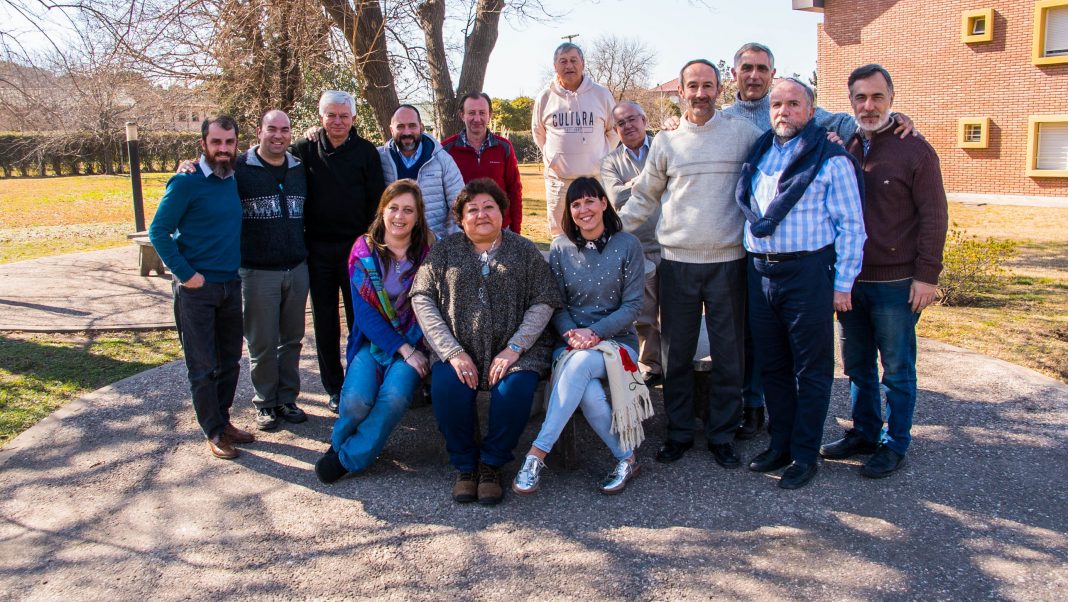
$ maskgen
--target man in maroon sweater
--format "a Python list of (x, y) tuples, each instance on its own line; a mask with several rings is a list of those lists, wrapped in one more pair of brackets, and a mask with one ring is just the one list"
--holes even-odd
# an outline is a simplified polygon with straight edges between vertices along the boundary
[[(869, 478), (884, 478), (905, 466), (917, 393), (915, 327), (921, 311), (935, 299), (948, 223), (947, 204), (937, 153), (922, 137), (895, 137), (890, 112), (893, 101), (893, 85), (889, 74), (882, 66), (871, 64), (854, 69), (847, 81), (858, 130), (847, 148), (863, 164), (865, 191), (863, 211), (867, 238), (864, 249), (862, 269), (852, 289), (852, 311), (837, 313), (841, 329), (844, 370), (850, 380), (853, 426), (842, 439), (821, 447), (820, 453), (824, 458), (839, 459), (859, 454), (871, 454), (860, 473)], [(887, 401), (885, 432), (877, 360), (881, 360)]]
[(508, 208), (503, 217), (503, 227), (517, 233), (521, 232), (522, 212), (522, 185), (514, 149), (507, 139), (495, 135), (487, 129), (492, 113), (490, 97), (483, 92), (466, 94), (461, 100), (460, 116), (465, 125), (464, 129), (443, 141), (442, 146), (451, 155), (458, 167), (465, 183), (478, 178), (489, 178), (495, 181), (509, 198)]

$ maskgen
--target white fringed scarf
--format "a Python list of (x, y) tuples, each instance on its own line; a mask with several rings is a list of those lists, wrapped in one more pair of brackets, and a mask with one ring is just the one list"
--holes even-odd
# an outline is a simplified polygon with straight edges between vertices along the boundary
[[(654, 412), (649, 391), (627, 350), (614, 341), (609, 340), (601, 342), (592, 349), (603, 353), (611, 398), (612, 416), (611, 432), (615, 433), (619, 438), (621, 448), (626, 451), (636, 449), (645, 438), (642, 421), (652, 416)], [(554, 367), (550, 391), (555, 387), (564, 364), (578, 350), (569, 348), (557, 358)]]

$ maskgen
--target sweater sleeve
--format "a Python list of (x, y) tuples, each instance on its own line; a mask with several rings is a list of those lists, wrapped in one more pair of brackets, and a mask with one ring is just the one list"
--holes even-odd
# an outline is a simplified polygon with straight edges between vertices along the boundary
[(546, 132), (542, 118), (543, 105), (545, 101), (546, 94), (544, 92), (535, 97), (532, 108), (531, 129), (533, 138), (538, 148), (544, 153), (544, 148), (546, 141)]
[(617, 211), (622, 208), (630, 198), (631, 192), (630, 182), (625, 182), (618, 171), (616, 160), (617, 156), (615, 152), (611, 152), (602, 160), (600, 172), (601, 180), (609, 200)]
[(666, 173), (667, 159), (665, 149), (665, 134), (661, 133), (653, 139), (645, 166), (633, 181), (630, 200), (619, 211), (619, 215), (627, 232), (632, 232), (643, 224), (655, 211), (660, 204), (660, 200), (667, 185), (668, 178)]
[(558, 248), (557, 244), (553, 244), (550, 250), (549, 261), (554, 280), (559, 291), (561, 299), (564, 299), (564, 307), (557, 310), (553, 316), (552, 321), (554, 327), (559, 335), (569, 331), (578, 327), (571, 315), (567, 303), (567, 299), (565, 283), (560, 257), (562, 250)]
[(817, 106), (814, 117), (817, 124), (823, 127), (830, 132), (834, 132), (847, 144), (856, 131), (856, 123), (853, 115), (846, 113), (831, 113)]
[(510, 339), (509, 343), (517, 345), (525, 350), (531, 348), (535, 344), (554, 314), (554, 310), (551, 306), (539, 303), (530, 307), (524, 312), (524, 316), (519, 327)]
[(441, 361), (446, 362), (450, 359), (464, 350), (449, 328), (438, 307), (432, 299), (423, 295), (411, 297), (411, 302), (418, 321), (423, 331), (425, 339), (428, 345)]
[(938, 279), (943, 267), (943, 252), (948, 226), (948, 213), (947, 200), (937, 155), (931, 148), (925, 145), (927, 151), (919, 154), (917, 165), (913, 173), (912, 194), (919, 221), (917, 252), (913, 276), (915, 280), (929, 284), (938, 284)]
[(405, 343), (404, 338), (395, 331), (392, 326), (381, 313), (364, 300), (356, 290), (352, 289), (352, 298), (354, 314), (354, 323), (358, 324), (361, 331), (365, 337), (392, 356)]
[(603, 339), (608, 339), (627, 332), (635, 321), (643, 305), (645, 276), (644, 271), (644, 255), (640, 244), (634, 237), (628, 237), (626, 258), (623, 267), (623, 280), (622, 301), (619, 307), (613, 312), (591, 325), (590, 329)]
[(505, 191), (509, 199), (509, 207), (510, 229), (517, 234), (521, 233), (521, 225), (523, 216), (522, 201), (522, 182), (514, 147), (508, 140), (501, 140), (502, 144), (508, 145), (508, 158), (505, 162), (504, 173)]
[(173, 237), (177, 231), (180, 221), (189, 207), (190, 195), (186, 185), (191, 177), (199, 177), (199, 169), (197, 174), (189, 176), (179, 175), (170, 178), (148, 231), (150, 241), (162, 261), (181, 282), (186, 282), (195, 275), (196, 271), (181, 254)]

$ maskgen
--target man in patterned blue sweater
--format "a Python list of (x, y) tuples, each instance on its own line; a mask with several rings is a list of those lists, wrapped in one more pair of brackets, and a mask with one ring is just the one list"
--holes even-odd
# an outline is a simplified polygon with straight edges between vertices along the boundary
[(201, 155), (196, 173), (175, 175), (169, 181), (149, 230), (150, 240), (165, 264), (173, 274), (174, 311), (176, 324), (186, 361), (194, 409), (211, 453), (218, 458), (233, 459), (239, 455), (234, 445), (253, 442), (255, 437), (231, 424), (230, 411), (238, 380), (242, 338), (241, 282), (238, 276), (242, 211), (234, 175), (237, 141), (237, 124), (230, 116), (220, 116), (202, 123)]

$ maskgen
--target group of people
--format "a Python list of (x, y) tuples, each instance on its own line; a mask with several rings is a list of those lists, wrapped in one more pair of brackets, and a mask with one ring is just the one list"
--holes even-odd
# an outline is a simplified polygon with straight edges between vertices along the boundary
[[(522, 191), (514, 148), (489, 130), (491, 102), (485, 93), (469, 93), (459, 101), (463, 130), (439, 143), (425, 132), (417, 108), (403, 104), (392, 116), (390, 141), (377, 149), (352, 127), (355, 104), (350, 94), (330, 90), (320, 98), (321, 131), (294, 144), (286, 113), (269, 110), (256, 129), (258, 144), (238, 155), (236, 122), (225, 116), (203, 122), (200, 161), (170, 180), (148, 234), (174, 278), (174, 310), (188, 369), (194, 409), (212, 455), (228, 459), (256, 438), (230, 421), (243, 335), (248, 347), (259, 429), (307, 420), (297, 403), (306, 299), (310, 293), (320, 375), (336, 419), (329, 448), (314, 466), (324, 484), (364, 470), (375, 461), (422, 383), (429, 379), (433, 411), (456, 473), (451, 496), (458, 502), (498, 503), (504, 495), (502, 476), (531, 414), (535, 386), (551, 371), (545, 419), (510, 486), (519, 495), (538, 490), (546, 457), (578, 408), (616, 461), (599, 488), (617, 494), (640, 472), (635, 451), (644, 438), (641, 421), (652, 414), (648, 388), (662, 382), (668, 429), (655, 460), (674, 463), (693, 447), (697, 404), (702, 410), (705, 440), (715, 462), (727, 469), (742, 465), (732, 441), (759, 435), (767, 409), (769, 446), (747, 465), (760, 473), (784, 468), (779, 487), (801, 488), (816, 475), (819, 456), (836, 459), (871, 453), (860, 473), (878, 479), (905, 467), (916, 396), (916, 320), (935, 295), (947, 225), (947, 209), (937, 156), (904, 115), (892, 113), (893, 82), (880, 65), (859, 66), (847, 81), (853, 115), (817, 110), (810, 87), (790, 77), (775, 83), (774, 56), (766, 46), (749, 43), (736, 52), (732, 73), (740, 90), (733, 106), (717, 110), (720, 71), (706, 59), (690, 60), (679, 73), (683, 117), (651, 138), (641, 105), (619, 101), (587, 76), (580, 47), (566, 42), (554, 52), (555, 79), (534, 101), (531, 129), (544, 157), (548, 221), (553, 238), (547, 258), (520, 234)], [(840, 324), (844, 366), (851, 385), (853, 425), (839, 441), (821, 446), (833, 378), (835, 312)], [(704, 317), (712, 360), (707, 399), (694, 399), (692, 366)], [(479, 433), (475, 398), (481, 389), (491, 396), (486, 434)], [(340, 358), (339, 290), (349, 334), (344, 370)]]

